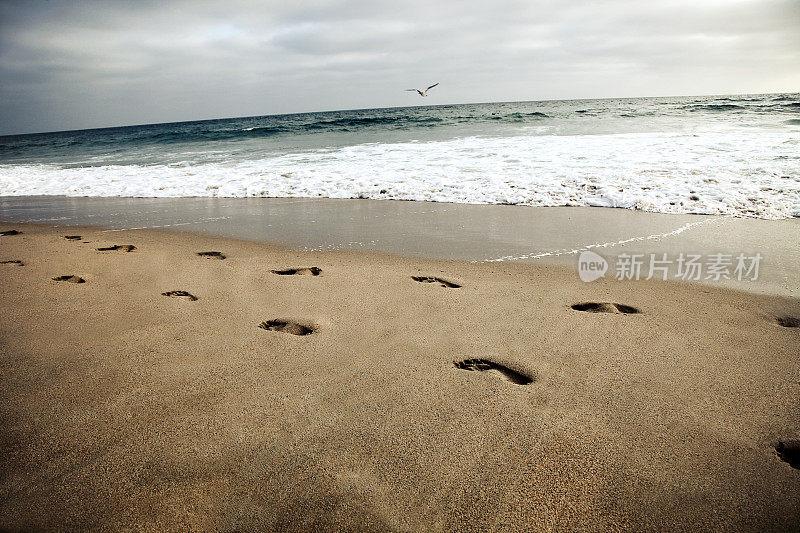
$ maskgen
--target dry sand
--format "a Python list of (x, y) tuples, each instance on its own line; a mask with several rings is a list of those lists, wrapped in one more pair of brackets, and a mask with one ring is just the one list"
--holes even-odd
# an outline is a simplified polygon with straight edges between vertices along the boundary
[[(800, 471), (778, 456), (797, 461), (800, 414), (800, 302), (687, 284), (607, 281), (583, 284), (569, 268), (526, 264), (476, 264), (351, 253), (300, 253), (254, 243), (151, 231), (113, 232), (14, 225), (21, 235), (0, 236), (0, 261), (23, 261), (0, 264), (0, 529), (317, 530), (655, 530), (786, 531), (800, 528)], [(136, 248), (101, 251), (96, 248), (131, 244)], [(312, 267), (295, 275), (271, 272)], [(226, 259), (196, 254), (219, 250)], [(576, 311), (572, 304), (605, 303)]]

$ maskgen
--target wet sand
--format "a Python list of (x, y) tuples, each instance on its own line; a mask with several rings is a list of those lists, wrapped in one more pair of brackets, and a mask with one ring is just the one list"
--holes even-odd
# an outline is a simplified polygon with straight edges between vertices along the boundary
[(800, 219), (780, 220), (737, 219), (717, 216), (657, 214), (622, 209), (565, 207), (542, 208), (506, 205), (474, 205), (396, 201), (290, 198), (101, 198), (41, 197), (0, 197), (0, 220), (69, 226), (84, 225), (98, 226), (110, 231), (124, 229), (164, 229), (284, 245), (295, 250), (351, 250), (384, 252), (406, 256), (488, 262), (529, 262), (576, 266), (579, 252), (589, 248), (611, 260), (620, 254), (666, 254), (674, 260), (679, 254), (762, 254), (763, 260), (757, 281), (713, 280), (710, 284), (765, 294), (800, 296)]
[(800, 305), (797, 300), (674, 282), (581, 282), (571, 268), (533, 263), (476, 263), (353, 252), (304, 252), (234, 239), (147, 230), (107, 232), (96, 229), (3, 224), (22, 233), (0, 237), (0, 260), (22, 262), (0, 264), (0, 518), (0, 529), (317, 530), (666, 530), (785, 531), (800, 528), (800, 473), (796, 462), (800, 425)]

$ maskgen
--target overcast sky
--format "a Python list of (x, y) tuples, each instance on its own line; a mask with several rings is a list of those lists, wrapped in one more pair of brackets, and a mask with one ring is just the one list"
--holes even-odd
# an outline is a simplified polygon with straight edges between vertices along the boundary
[[(572, 0), (223, 0), (95, 1), (67, 0), (0, 0), (0, 134), (308, 111), (448, 103), (631, 96), (717, 94), (800, 91), (800, 0), (600, 0), (592, 2)], [(441, 82), (426, 100), (402, 89), (425, 86)]]

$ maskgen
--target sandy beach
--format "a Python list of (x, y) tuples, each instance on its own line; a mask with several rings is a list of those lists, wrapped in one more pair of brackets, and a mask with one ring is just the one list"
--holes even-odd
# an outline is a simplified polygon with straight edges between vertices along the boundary
[(800, 528), (800, 475), (797, 460), (800, 431), (800, 305), (797, 300), (683, 283), (603, 280), (583, 284), (572, 269), (555, 265), (450, 261), (353, 252), (300, 252), (256, 242), (150, 230), (103, 232), (96, 229), (2, 224), (19, 234), (0, 236), (0, 380), (0, 528), (8, 530), (124, 529), (445, 531), (470, 530), (673, 530), (786, 531)]
[(735, 2), (552, 2), (362, 1), (102, 2), (92, 1), (0, 2), (0, 532), (37, 532), (641, 532), (800, 533), (800, 32), (800, 1)]

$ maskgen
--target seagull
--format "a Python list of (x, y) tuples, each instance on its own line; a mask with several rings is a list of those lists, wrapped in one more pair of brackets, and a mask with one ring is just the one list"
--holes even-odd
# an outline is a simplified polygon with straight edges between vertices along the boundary
[(416, 91), (422, 97), (426, 97), (429, 90), (437, 86), (439, 83), (437, 82), (436, 84), (429, 86), (426, 90), (422, 91), (418, 89), (406, 89), (406, 91)]

